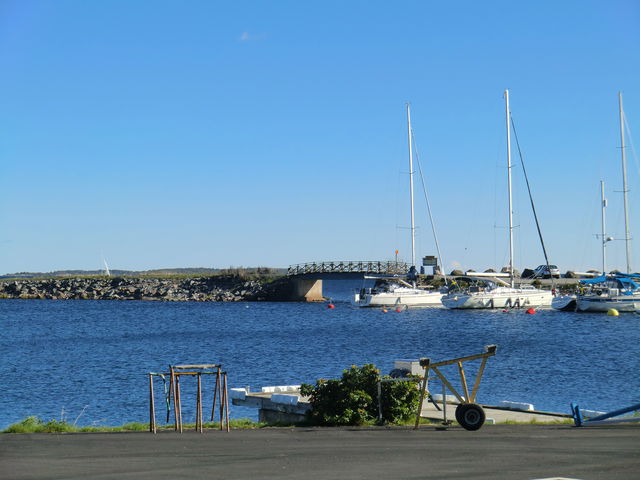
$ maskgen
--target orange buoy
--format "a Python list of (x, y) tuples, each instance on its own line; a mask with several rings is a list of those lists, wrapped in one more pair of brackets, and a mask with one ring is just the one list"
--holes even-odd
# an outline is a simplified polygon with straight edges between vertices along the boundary
[(383, 313), (387, 313), (389, 311), (387, 309), (383, 308), (382, 311)]
[(526, 312), (528, 314), (535, 314), (536, 312), (534, 308), (530, 307)]

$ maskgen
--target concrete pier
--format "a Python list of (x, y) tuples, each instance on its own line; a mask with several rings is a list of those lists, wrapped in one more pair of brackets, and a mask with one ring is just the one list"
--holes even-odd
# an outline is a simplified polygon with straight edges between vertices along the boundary
[(315, 279), (296, 278), (292, 279), (293, 293), (292, 301), (320, 302), (324, 300), (322, 292), (322, 280)]
[[(300, 396), (298, 391), (291, 389), (285, 390), (248, 393), (243, 389), (231, 389), (230, 396), (233, 405), (242, 406), (259, 409), (259, 420), (267, 423), (288, 422), (300, 422), (305, 420), (306, 414), (311, 408), (308, 398)], [(501, 406), (483, 405), (488, 424), (511, 422), (526, 423), (559, 423), (573, 419), (569, 413), (565, 414), (536, 411), (532, 408), (522, 409), (510, 408)], [(433, 403), (425, 401), (421, 412), (421, 417), (434, 422), (444, 421), (444, 408), (439, 395), (435, 395), (440, 410), (437, 409)], [(447, 420), (455, 420), (455, 412), (457, 405), (452, 396), (447, 396)], [(283, 387), (264, 387), (278, 389)]]

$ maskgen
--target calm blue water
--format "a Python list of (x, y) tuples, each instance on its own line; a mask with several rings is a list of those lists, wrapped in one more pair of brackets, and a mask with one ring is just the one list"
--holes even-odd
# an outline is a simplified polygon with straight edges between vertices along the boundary
[[(418, 309), (396, 314), (350, 307), (345, 290), (332, 292), (337, 306), (332, 311), (323, 304), (257, 303), (168, 303), (155, 302), (0, 300), (0, 366), (4, 385), (0, 397), (0, 429), (33, 414), (45, 420), (64, 418), (79, 425), (117, 425), (132, 421), (148, 422), (148, 371), (166, 371), (168, 364), (201, 363), (222, 363), (229, 374), (230, 387), (298, 384), (302, 382), (312, 383), (318, 378), (338, 378), (342, 370), (353, 364), (375, 363), (385, 373), (391, 370), (394, 360), (428, 357), (435, 361), (481, 352), (485, 344), (498, 343), (498, 354), (489, 360), (477, 400), (483, 404), (507, 400), (531, 402), (538, 409), (569, 413), (569, 402), (576, 401), (584, 408), (608, 410), (640, 402), (640, 316), (631, 314), (614, 317), (598, 314), (578, 314), (544, 311), (534, 315), (484, 311), (464, 312), (441, 309)], [(188, 391), (182, 394), (186, 421), (190, 422), (195, 400)], [(255, 410), (231, 406), (231, 417), (258, 417)]]

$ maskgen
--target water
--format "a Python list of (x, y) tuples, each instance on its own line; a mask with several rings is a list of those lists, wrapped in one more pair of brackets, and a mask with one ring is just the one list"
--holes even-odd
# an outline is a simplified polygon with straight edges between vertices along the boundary
[[(481, 352), (485, 344), (499, 344), (497, 355), (489, 359), (477, 400), (483, 404), (507, 400), (533, 403), (536, 409), (569, 413), (569, 402), (578, 402), (582, 407), (607, 411), (640, 402), (640, 317), (629, 313), (614, 318), (599, 314), (579, 314), (545, 311), (530, 316), (523, 312), (477, 311), (452, 311), (444, 309), (416, 309), (401, 313), (356, 308), (348, 304), (345, 290), (327, 291), (337, 304), (334, 310), (323, 304), (269, 303), (171, 303), (155, 302), (0, 300), (0, 345), (3, 386), (0, 398), (0, 429), (34, 414), (44, 420), (62, 419), (82, 425), (118, 425), (132, 421), (148, 422), (148, 372), (166, 371), (168, 364), (201, 363), (222, 363), (229, 376), (229, 387), (284, 385), (315, 382), (317, 378), (336, 378), (351, 364), (375, 363), (385, 374), (393, 368), (393, 360), (429, 357), (435, 361)], [(183, 398), (185, 421), (192, 422), (195, 398), (185, 380)], [(231, 418), (257, 418), (256, 410), (231, 406)], [(471, 384), (479, 361), (464, 364)], [(163, 409), (158, 385), (157, 408)], [(448, 372), (457, 379), (455, 369)], [(212, 400), (205, 396), (205, 406)]]

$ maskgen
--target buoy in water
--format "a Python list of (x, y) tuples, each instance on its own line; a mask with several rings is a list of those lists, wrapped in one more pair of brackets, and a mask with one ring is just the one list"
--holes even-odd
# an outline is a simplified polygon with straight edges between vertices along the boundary
[(526, 313), (529, 314), (535, 314), (536, 312), (534, 308), (530, 307), (531, 308), (527, 309)]
[(383, 313), (387, 313), (389, 311), (387, 309), (383, 308), (382, 311)]
[(607, 311), (607, 315), (612, 316), (619, 316), (619, 313), (617, 309), (613, 308), (612, 308)]
[(335, 307), (335, 305), (331, 303), (329, 303), (328, 306), (329, 309), (334, 309)]

